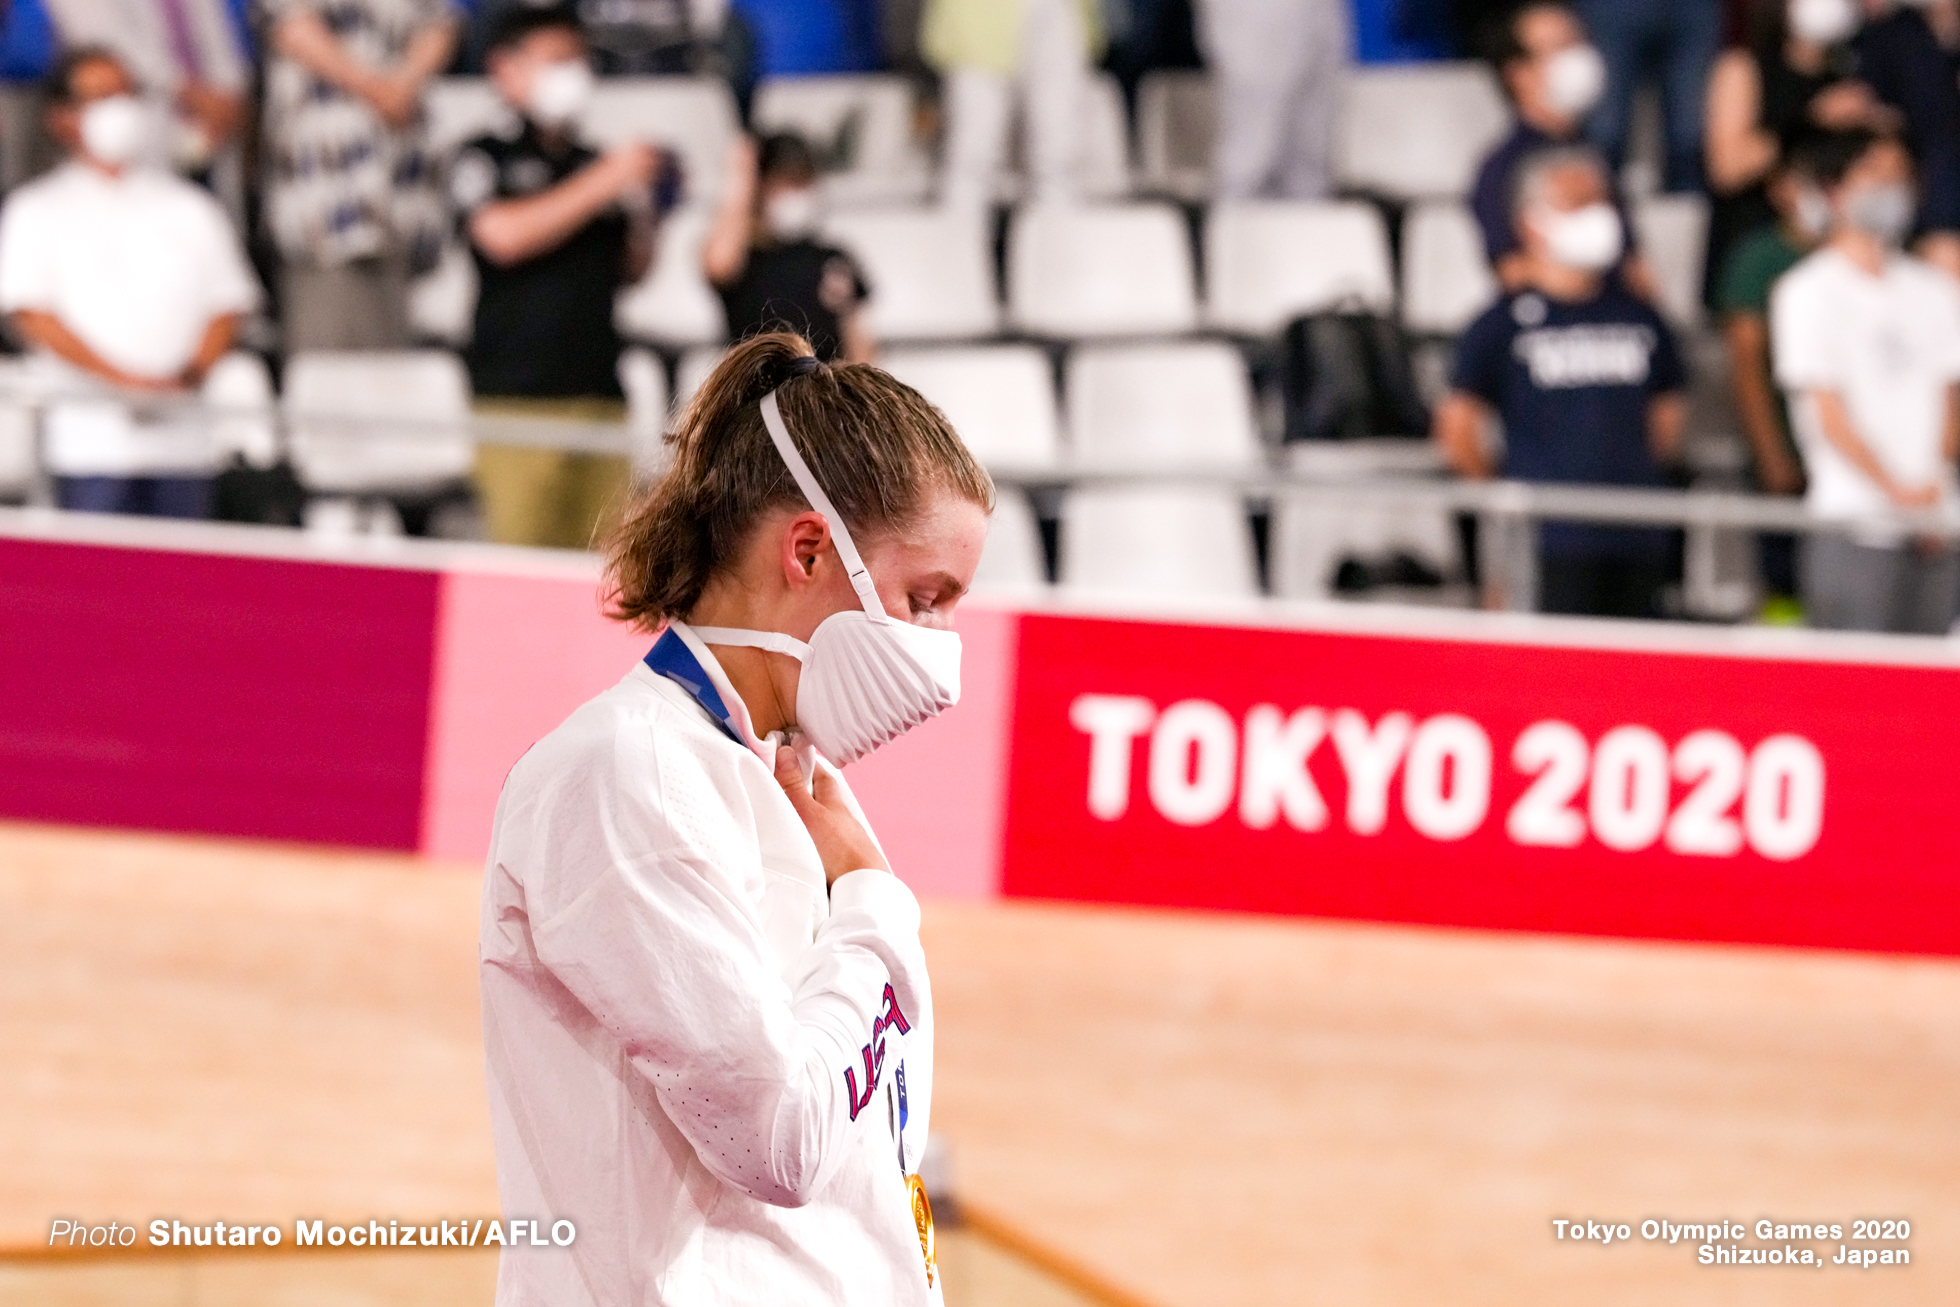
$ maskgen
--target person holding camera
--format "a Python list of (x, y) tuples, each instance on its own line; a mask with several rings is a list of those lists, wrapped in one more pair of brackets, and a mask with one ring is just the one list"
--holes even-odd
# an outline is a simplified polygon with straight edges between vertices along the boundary
[[(660, 148), (641, 142), (624, 143), (602, 154), (579, 142), (574, 125), (594, 89), (587, 48), (577, 17), (569, 8), (511, 8), (502, 15), (487, 51), (488, 75), (523, 123), (514, 135), (486, 135), (464, 145), (449, 167), (449, 192), (475, 260), (480, 287), (468, 360), (479, 408), (574, 420), (619, 421), (625, 416), (616, 366), (621, 347), (612, 316), (617, 288), (644, 275), (653, 257), (658, 212), (677, 183), (673, 166)], [(624, 456), (486, 445), (478, 451), (477, 480), (490, 537), (502, 543), (583, 548), (624, 492), (631, 472)]]

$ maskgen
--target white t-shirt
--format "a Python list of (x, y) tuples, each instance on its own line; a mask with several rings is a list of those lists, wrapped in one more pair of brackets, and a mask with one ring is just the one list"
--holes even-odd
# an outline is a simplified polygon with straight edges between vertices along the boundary
[[(101, 357), (120, 368), (144, 376), (174, 376), (190, 362), (210, 322), (218, 316), (251, 311), (258, 303), (260, 290), (221, 206), (203, 190), (161, 171), (134, 169), (117, 178), (72, 162), (10, 194), (0, 214), (0, 311), (39, 310), (53, 314)], [(209, 469), (216, 456), (200, 422), (140, 419), (73, 367), (47, 361), (51, 382), (64, 390), (100, 391), (101, 399), (55, 406), (47, 416), (48, 459), (53, 470), (64, 475), (117, 475)]]
[[(1842, 395), (1855, 428), (1880, 465), (1905, 485), (1941, 484), (1945, 511), (1960, 512), (1952, 469), (1942, 456), (1948, 391), (1960, 378), (1960, 286), (1927, 264), (1902, 254), (1891, 257), (1880, 276), (1872, 276), (1828, 246), (1806, 258), (1776, 283), (1771, 305), (1774, 370), (1779, 385), (1790, 393), (1793, 429), (1808, 471), (1808, 506), (1824, 517), (1887, 515), (1894, 507), (1881, 488), (1863, 474), (1826, 439), (1812, 391), (1830, 390)], [(1896, 544), (1901, 533), (1878, 530), (1858, 534), (1866, 544)]]

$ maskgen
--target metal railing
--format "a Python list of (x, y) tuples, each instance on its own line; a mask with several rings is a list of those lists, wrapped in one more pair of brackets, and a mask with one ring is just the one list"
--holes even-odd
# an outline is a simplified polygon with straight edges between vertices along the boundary
[[(1477, 518), (1484, 606), (1529, 611), (1537, 596), (1535, 527), (1545, 521), (1685, 529), (1688, 535), (1687, 588), (1707, 593), (1723, 584), (1712, 576), (1714, 538), (1721, 533), (1775, 532), (1801, 535), (1877, 532), (1953, 539), (1960, 536), (1960, 519), (1934, 509), (1854, 518), (1817, 516), (1798, 500), (1727, 491), (1641, 489), (1452, 479), (1437, 463), (1425, 474), (1418, 446), (1399, 441), (1387, 476), (1353, 470), (1209, 463), (1125, 465), (1077, 459), (1050, 465), (997, 465), (989, 468), (1000, 485), (1051, 495), (1078, 488), (1167, 486), (1238, 493), (1252, 508), (1326, 508), (1333, 516), (1356, 507), (1393, 508), (1416, 513), (1469, 514)], [(644, 472), (659, 465), (660, 441), (647, 427), (489, 412), (473, 413), (462, 421), (362, 417), (290, 409), (216, 406), (191, 398), (167, 398), (143, 402), (154, 413), (194, 413), (209, 421), (258, 423), (273, 433), (278, 449), (292, 451), (296, 434), (398, 441), (425, 438), (620, 456), (633, 459)], [(0, 389), (0, 411), (27, 411), (36, 429), (36, 464), (41, 467), (39, 430), (46, 408), (72, 398), (104, 399), (100, 391), (85, 396), (8, 394)], [(31, 500), (51, 502), (44, 470)]]

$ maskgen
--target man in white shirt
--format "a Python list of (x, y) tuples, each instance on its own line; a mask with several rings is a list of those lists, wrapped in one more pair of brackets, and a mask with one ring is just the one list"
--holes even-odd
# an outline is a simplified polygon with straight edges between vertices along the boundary
[(1864, 520), (1861, 524), (1814, 536), (1806, 549), (1804, 591), (1811, 625), (1828, 628), (1945, 634), (1953, 621), (1960, 590), (1960, 555), (1951, 536), (1921, 534), (1871, 519), (1934, 509), (1960, 527), (1954, 470), (1960, 435), (1960, 285), (1899, 249), (1915, 219), (1912, 159), (1898, 140), (1860, 131), (1844, 133), (1820, 153), (1819, 177), (1833, 208), (1833, 231), (1827, 243), (1784, 276), (1772, 294), (1771, 314), (1776, 380), (1790, 394), (1793, 428), (1808, 470), (1808, 505), (1819, 516)]
[(50, 77), (48, 128), (71, 158), (54, 172), (13, 192), (0, 215), (0, 306), (39, 358), (47, 387), (57, 397), (45, 417), (45, 452), (64, 508), (181, 517), (208, 517), (218, 455), (208, 424), (184, 404), (233, 340), (239, 320), (258, 303), (259, 290), (221, 208), (209, 194), (165, 172), (140, 165), (146, 120), (127, 69), (108, 51), (84, 48), (65, 55)]

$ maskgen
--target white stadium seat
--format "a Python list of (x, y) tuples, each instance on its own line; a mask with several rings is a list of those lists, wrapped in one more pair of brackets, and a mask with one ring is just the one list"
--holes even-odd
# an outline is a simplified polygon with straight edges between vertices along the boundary
[(735, 102), (726, 82), (714, 76), (607, 77), (599, 80), (592, 102), (582, 120), (583, 133), (595, 147), (603, 148), (631, 140), (647, 140), (674, 150), (684, 169), (684, 194), (688, 205), (712, 204), (724, 190), (732, 149), (741, 131)]
[(1030, 345), (1007, 345), (962, 348), (893, 350), (879, 362), (894, 377), (917, 390), (944, 413), (956, 431), (984, 465), (1006, 469), (1041, 469), (1060, 462), (1061, 446), (1053, 378), (1047, 355)]
[(1235, 348), (1215, 342), (1088, 346), (1073, 352), (1067, 372), (1066, 409), (1076, 459), (1087, 466), (1126, 468), (1212, 466), (1233, 468), (1258, 466), (1261, 454), (1245, 363)]
[[(1252, 469), (1258, 465), (1259, 448), (1244, 363), (1235, 350), (1221, 343), (1086, 347), (1073, 354), (1068, 371), (1067, 412), (1076, 458), (1087, 467), (1140, 469), (1203, 466)], [(1258, 592), (1254, 553), (1242, 495), (1225, 487), (1093, 486), (1070, 491), (1063, 504), (1061, 580), (1071, 586), (1160, 594), (1250, 597)]]
[(825, 237), (853, 253), (864, 269), (872, 294), (866, 308), (870, 328), (879, 342), (956, 339), (992, 336), (1000, 324), (989, 230), (979, 217), (946, 208), (879, 209), (835, 212), (825, 224)]
[(640, 281), (622, 290), (616, 300), (615, 323), (620, 333), (628, 339), (674, 346), (685, 346), (722, 341), (726, 336), (726, 318), (721, 300), (705, 277), (700, 254), (712, 221), (712, 211), (696, 205), (675, 210), (662, 225), (654, 264)]
[(716, 345), (690, 348), (681, 355), (676, 372), (673, 403), (676, 415), (688, 405), (726, 354), (726, 346)]
[(1481, 232), (1469, 208), (1458, 201), (1430, 201), (1412, 207), (1405, 218), (1402, 242), (1402, 288), (1403, 324), (1411, 331), (1422, 335), (1454, 336), (1496, 300), (1499, 288), (1486, 260)]
[(664, 470), (667, 451), (664, 436), (668, 424), (669, 404), (667, 373), (663, 362), (648, 349), (635, 347), (622, 351), (617, 364), (617, 374), (627, 402), (627, 426), (632, 448), (632, 464), (636, 475), (651, 478)]
[(1208, 198), (1212, 188), (1211, 162), (1215, 127), (1215, 96), (1209, 75), (1199, 70), (1167, 69), (1149, 72), (1141, 81), (1138, 92), (1137, 123), (1140, 189), (1147, 193), (1166, 195), (1190, 203)]
[(1081, 140), (1082, 185), (1084, 194), (1097, 199), (1119, 199), (1129, 196), (1133, 189), (1127, 111), (1120, 85), (1111, 74), (1099, 73), (1087, 82), (1084, 108), (1080, 122)]
[(1257, 202), (1219, 203), (1210, 209), (1205, 228), (1206, 321), (1214, 329), (1254, 336), (1275, 335), (1290, 321), (1305, 314), (1351, 308), (1386, 314), (1394, 311), (1395, 291), (1386, 227), (1374, 206), (1355, 202)]
[(1014, 326), (1033, 335), (1070, 339), (1104, 336), (1175, 335), (1195, 329), (1198, 317), (1188, 236), (1182, 213), (1165, 203), (1111, 205), (1029, 205), (1016, 213), (1009, 238), (1008, 265), (1010, 317)]
[(200, 399), (215, 411), (212, 420), (215, 442), (223, 459), (236, 452), (258, 467), (268, 467), (278, 460), (280, 449), (276, 426), (276, 399), (269, 369), (259, 356), (243, 352), (230, 352), (219, 359), (207, 373), (200, 391)]
[(1367, 67), (1352, 70), (1346, 78), (1336, 148), (1338, 177), (1343, 188), (1400, 199), (1460, 197), (1468, 193), (1482, 157), (1508, 130), (1512, 116), (1493, 74), (1482, 63), (1464, 62)]
[(985, 548), (975, 577), (974, 588), (985, 591), (1009, 591), (1045, 587), (1047, 583), (1046, 560), (1038, 523), (1025, 494), (1013, 487), (1000, 487)]
[(432, 152), (445, 156), (476, 136), (516, 131), (520, 117), (505, 104), (489, 78), (478, 76), (443, 76), (430, 80), (424, 95), (425, 138)]
[(0, 359), (0, 499), (20, 501), (30, 495), (37, 479), (37, 426), (32, 403), (39, 389), (34, 380), (34, 363), (25, 359)]
[[(1342, 560), (1351, 556), (1368, 560), (1400, 552), (1416, 557), (1447, 577), (1455, 571), (1459, 551), (1452, 515), (1446, 510), (1374, 500), (1349, 503), (1281, 494), (1275, 498), (1271, 553), (1273, 593), (1284, 598), (1319, 599), (1333, 595), (1332, 580)], [(1297, 444), (1289, 450), (1289, 467), (1323, 481), (1405, 479), (1439, 475), (1443, 462), (1430, 444), (1391, 439), (1346, 442)]]
[(1060, 580), (1066, 586), (1157, 595), (1220, 598), (1252, 597), (1258, 593), (1256, 563), (1250, 528), (1241, 497), (1231, 491), (1190, 488), (1106, 487), (1071, 490), (1062, 508)]
[(1702, 292), (1709, 212), (1705, 197), (1689, 194), (1666, 194), (1642, 198), (1634, 203), (1632, 217), (1641, 249), (1658, 283), (1659, 306), (1670, 321), (1680, 326), (1694, 326), (1703, 319)]
[(416, 338), (459, 348), (467, 344), (473, 332), (474, 313), (479, 290), (479, 278), (472, 255), (459, 238), (445, 241), (436, 267), (411, 283), (409, 290), (409, 317), (411, 329)]
[[(1120, 200), (1130, 196), (1134, 188), (1128, 128), (1128, 115), (1120, 84), (1110, 73), (1096, 73), (1083, 82), (1083, 98), (1077, 118), (1077, 167), (1072, 171), (1081, 195), (1094, 200)], [(1025, 132), (1016, 131), (1011, 140), (1006, 165), (994, 184), (995, 198), (1002, 203), (1013, 203), (1029, 197), (1027, 143)]]
[(752, 117), (759, 132), (794, 131), (821, 151), (841, 153), (836, 170), (825, 173), (824, 186), (829, 201), (838, 206), (920, 201), (932, 185), (929, 164), (913, 133), (914, 90), (908, 78), (886, 74), (771, 78), (757, 89)]
[(290, 425), (292, 455), (302, 481), (312, 490), (348, 494), (416, 493), (445, 488), (467, 478), (474, 464), (474, 442), (467, 425), (470, 415), (470, 383), (459, 359), (444, 350), (303, 352), (288, 360), (282, 404)]

